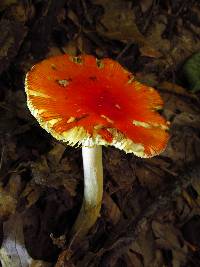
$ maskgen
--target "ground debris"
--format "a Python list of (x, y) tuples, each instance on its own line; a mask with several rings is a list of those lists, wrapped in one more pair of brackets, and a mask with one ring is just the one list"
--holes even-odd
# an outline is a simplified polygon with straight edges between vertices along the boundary
[[(1, 223), (0, 234), (1, 241), (0, 258), (2, 266), (24, 266), (20, 262), (30, 267), (64, 266), (91, 267), (101, 266), (154, 267), (172, 266), (177, 267), (193, 267), (200, 266), (199, 252), (200, 196), (200, 172), (199, 168), (200, 152), (200, 102), (198, 89), (193, 94), (189, 89), (188, 81), (182, 67), (192, 55), (200, 51), (200, 6), (198, 1), (156, 1), (88, 0), (66, 1), (23, 1), (5, 0), (0, 2), (0, 112), (0, 219)], [(81, 54), (91, 54), (99, 58), (108, 57), (117, 60), (127, 69), (134, 72), (136, 79), (158, 89), (164, 100), (164, 110), (160, 111), (170, 123), (170, 141), (164, 153), (157, 157), (149, 159), (140, 159), (111, 147), (103, 148), (104, 180), (104, 194), (101, 215), (87, 237), (77, 244), (76, 237), (70, 239), (69, 234), (82, 203), (83, 183), (81, 149), (73, 148), (55, 141), (47, 132), (41, 129), (28, 110), (24, 90), (25, 73), (42, 58), (67, 53), (74, 56)], [(9, 259), (10, 249), (14, 252)], [(12, 239), (12, 246), (6, 246)], [(192, 80), (196, 82), (196, 73)]]
[(23, 231), (23, 223), (21, 214), (17, 213), (16, 213), (11, 216), (10, 217), (8, 221), (4, 223), (3, 228), (4, 237), (2, 245), (0, 251), (0, 258), (2, 266), (2, 267), (6, 267), (10, 266), (15, 267), (49, 267), (53, 266), (49, 263), (38, 260), (33, 260), (28, 253), (26, 247), (25, 247)]

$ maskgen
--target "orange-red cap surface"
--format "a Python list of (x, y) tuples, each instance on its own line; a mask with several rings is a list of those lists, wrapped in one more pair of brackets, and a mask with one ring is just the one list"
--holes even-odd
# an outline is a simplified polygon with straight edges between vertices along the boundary
[(110, 59), (97, 60), (93, 56), (85, 55), (78, 57), (74, 57), (67, 55), (62, 55), (47, 59), (35, 65), (27, 74), (25, 85), (28, 106), (31, 112), (37, 119), (42, 127), (52, 134), (56, 139), (64, 141), (71, 145), (91, 146), (96, 145), (112, 145), (129, 153), (133, 153), (141, 157), (152, 157), (162, 152), (165, 148), (169, 137), (168, 132), (168, 124), (164, 118), (156, 111), (163, 106), (163, 101), (157, 92), (152, 88), (142, 84), (135, 80), (133, 75), (126, 70), (118, 63)]

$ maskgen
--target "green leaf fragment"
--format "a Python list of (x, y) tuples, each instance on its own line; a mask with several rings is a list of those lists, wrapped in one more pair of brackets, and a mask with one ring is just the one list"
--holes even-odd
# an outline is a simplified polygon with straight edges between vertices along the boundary
[(200, 52), (193, 54), (188, 60), (187, 60), (183, 66), (183, 73), (185, 76), (189, 84), (191, 90), (194, 92), (200, 91)]

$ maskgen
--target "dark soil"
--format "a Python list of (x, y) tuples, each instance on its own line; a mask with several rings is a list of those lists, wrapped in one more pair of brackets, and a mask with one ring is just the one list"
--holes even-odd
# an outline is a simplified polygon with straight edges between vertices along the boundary
[[(164, 267), (200, 267), (200, 148), (200, 94), (198, 90), (194, 95), (189, 89), (189, 84), (183, 74), (182, 67), (186, 60), (196, 52), (200, 52), (200, 1), (188, 0), (165, 1), (149, 0), (134, 1), (124, 0), (18, 0), (1, 0), (0, 5), (0, 180), (0, 201), (1, 239), (0, 259), (3, 267), (50, 266), (105, 267)], [(104, 195), (100, 217), (85, 239), (77, 244), (74, 239), (69, 241), (69, 233), (81, 206), (83, 193), (83, 181), (81, 148), (73, 148), (58, 142), (44, 130), (38, 124), (27, 108), (24, 87), (25, 75), (31, 66), (45, 58), (64, 53), (72, 55), (91, 54), (99, 58), (108, 57), (118, 61), (126, 68), (134, 73), (138, 80), (156, 88), (163, 97), (165, 104), (163, 115), (171, 122), (170, 131), (170, 139), (167, 149), (159, 156), (149, 159), (142, 159), (111, 147), (103, 148), (104, 180)]]

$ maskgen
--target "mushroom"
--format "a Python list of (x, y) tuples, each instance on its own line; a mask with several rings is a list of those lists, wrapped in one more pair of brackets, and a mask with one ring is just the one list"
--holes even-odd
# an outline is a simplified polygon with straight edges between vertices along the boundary
[(77, 233), (80, 238), (87, 234), (96, 221), (100, 212), (103, 190), (102, 144), (106, 146), (111, 145), (128, 153), (132, 153), (139, 157), (148, 158), (160, 154), (165, 148), (169, 137), (168, 132), (168, 122), (156, 111), (162, 108), (163, 102), (160, 96), (155, 89), (142, 84), (135, 80), (134, 76), (115, 61), (107, 58), (100, 60), (90, 55), (83, 55), (76, 58), (66, 54), (46, 59), (32, 67), (26, 76), (25, 85), (28, 106), (32, 114), (43, 128), (58, 140), (62, 141), (72, 146), (81, 146), (82, 150), (84, 177), (84, 198), (81, 210), (73, 228), (73, 233)]

